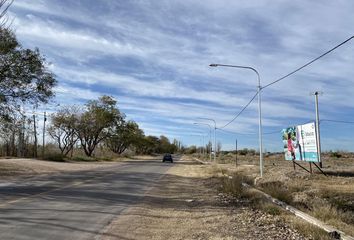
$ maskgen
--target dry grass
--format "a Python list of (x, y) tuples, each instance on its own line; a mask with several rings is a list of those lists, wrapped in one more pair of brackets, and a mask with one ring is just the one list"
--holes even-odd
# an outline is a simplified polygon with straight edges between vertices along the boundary
[[(276, 198), (293, 206), (327, 223), (354, 237), (354, 154), (342, 154), (342, 157), (331, 158), (330, 155), (324, 155), (323, 170), (328, 176), (323, 175), (314, 167), (315, 174), (310, 174), (297, 167), (295, 171), (291, 162), (284, 160), (282, 155), (274, 155), (265, 157), (264, 178), (258, 179), (256, 187)], [(235, 166), (234, 156), (227, 155), (222, 158), (220, 166), (228, 170), (229, 174), (236, 173), (255, 178), (259, 175), (259, 170), (257, 162), (257, 156), (238, 156), (238, 167)], [(267, 202), (260, 196), (247, 190), (242, 189), (242, 196), (249, 199), (250, 203), (255, 207), (270, 214), (291, 217), (287, 214), (284, 214), (274, 205)], [(327, 233), (300, 220), (296, 220), (294, 216), (293, 224), (297, 229), (307, 236), (312, 236), (313, 239), (330, 239)], [(304, 167), (309, 168), (309, 163), (299, 163)], [(234, 186), (227, 182), (226, 189)]]
[(244, 182), (244, 178), (243, 176), (234, 174), (236, 175), (231, 176), (233, 177), (229, 177), (225, 176), (221, 178), (221, 191), (225, 193), (229, 194), (235, 197), (241, 197), (244, 195), (245, 189), (245, 188), (242, 183)]
[[(223, 177), (221, 181), (222, 188), (221, 189), (222, 191), (235, 197), (239, 197), (241, 198), (248, 199), (248, 204), (254, 208), (259, 209), (268, 214), (275, 216), (279, 216), (292, 227), (305, 236), (311, 239), (318, 240), (328, 240), (332, 239), (325, 231), (315, 226), (305, 222), (301, 220), (274, 204), (269, 202), (265, 197), (258, 192), (252, 189), (243, 187), (242, 184), (244, 177), (240, 175), (235, 175), (231, 178)], [(280, 184), (270, 184), (265, 187), (271, 194), (276, 195), (276, 196), (285, 192), (277, 188)]]
[(354, 235), (354, 230), (352, 226), (354, 217), (351, 213), (342, 211), (333, 206), (329, 205), (326, 205), (322, 206), (314, 206), (313, 210), (311, 212), (312, 215), (317, 218), (327, 223), (340, 229), (346, 233), (350, 235)]
[(331, 240), (334, 238), (331, 238), (327, 232), (313, 225), (309, 224), (298, 218), (292, 215), (282, 215), (282, 218), (298, 231), (304, 235), (314, 240)]
[(263, 192), (267, 193), (273, 197), (288, 204), (290, 204), (293, 202), (293, 198), (290, 191), (284, 186), (284, 184), (278, 181), (274, 181), (276, 182), (266, 182), (261, 184), (261, 186), (260, 186)]
[(276, 216), (274, 215), (279, 215), (284, 214), (284, 210), (281, 208), (273, 204), (268, 202), (264, 202), (263, 204), (259, 204), (258, 207), (258, 208), (267, 213)]
[[(307, 212), (309, 214), (319, 218), (325, 222), (332, 225), (349, 234), (354, 235), (354, 153), (341, 153), (339, 157), (335, 157), (329, 153), (322, 156), (323, 162), (323, 170), (328, 176), (323, 175), (313, 166), (314, 174), (310, 174), (298, 167), (294, 171), (292, 162), (284, 160), (283, 154), (265, 156), (264, 161), (264, 177), (258, 181), (257, 187), (274, 197)], [(237, 169), (235, 166), (234, 155), (224, 155), (221, 162), (229, 164), (219, 164), (231, 171), (254, 177), (258, 175), (257, 156), (239, 156)], [(309, 163), (299, 162), (305, 168), (309, 169)], [(252, 167), (252, 163), (256, 165)]]

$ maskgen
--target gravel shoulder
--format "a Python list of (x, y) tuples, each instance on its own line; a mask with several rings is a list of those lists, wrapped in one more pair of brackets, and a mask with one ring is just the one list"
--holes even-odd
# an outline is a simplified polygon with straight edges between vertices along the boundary
[(212, 178), (213, 174), (213, 166), (207, 165), (201, 165), (183, 156), (182, 159), (175, 164), (161, 180), (158, 184), (148, 191), (143, 202), (127, 210), (114, 220), (103, 232), (99, 239), (105, 240), (120, 239), (242, 239), (306, 239), (279, 218), (251, 208), (242, 202), (234, 202), (231, 204), (222, 194), (218, 193), (217, 188), (218, 180)]

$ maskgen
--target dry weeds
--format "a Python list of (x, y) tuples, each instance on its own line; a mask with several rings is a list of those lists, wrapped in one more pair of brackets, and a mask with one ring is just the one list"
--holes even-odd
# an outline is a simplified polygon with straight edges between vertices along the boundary
[[(282, 155), (274, 155), (265, 157), (264, 177), (261, 179), (257, 179), (257, 187), (271, 195), (300, 209), (345, 232), (350, 235), (354, 236), (354, 154), (342, 154), (342, 158), (332, 158), (328, 155), (324, 155), (323, 160), (323, 170), (327, 176), (322, 175), (317, 169), (313, 167), (315, 173), (311, 175), (298, 167), (294, 172), (292, 162), (284, 160)], [(222, 164), (224, 169), (228, 169), (230, 173), (233, 172), (257, 178), (259, 170), (257, 164), (257, 156), (242, 156), (238, 158), (238, 168), (235, 167), (233, 156), (229, 156), (229, 161), (225, 155), (223, 161), (229, 164)], [(300, 164), (309, 169), (309, 163), (300, 163)]]

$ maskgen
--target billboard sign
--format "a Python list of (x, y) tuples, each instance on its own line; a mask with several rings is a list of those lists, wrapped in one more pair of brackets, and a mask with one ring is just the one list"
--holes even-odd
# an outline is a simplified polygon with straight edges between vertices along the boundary
[(318, 162), (318, 155), (317, 146), (316, 133), (315, 122), (305, 124), (286, 128), (282, 130), (282, 138), (284, 147), (285, 159), (288, 160), (293, 160), (313, 162)]

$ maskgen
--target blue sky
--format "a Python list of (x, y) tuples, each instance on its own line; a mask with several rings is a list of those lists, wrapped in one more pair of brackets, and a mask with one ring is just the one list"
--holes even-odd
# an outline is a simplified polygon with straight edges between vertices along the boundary
[[(265, 85), (286, 74), (333, 47), (354, 34), (354, 2), (350, 0), (326, 1), (257, 1), (192, 0), (176, 1), (158, 0), (104, 1), (15, 0), (9, 14), (14, 20), (12, 25), (20, 42), (28, 48), (38, 47), (48, 60), (50, 69), (55, 73), (59, 82), (55, 101), (61, 105), (82, 103), (105, 94), (114, 96), (118, 101), (118, 107), (130, 118), (137, 122), (147, 135), (163, 135), (180, 140), (186, 145), (202, 143), (198, 134), (208, 134), (208, 127), (193, 125), (201, 117), (213, 118), (220, 128), (233, 118), (252, 97), (256, 91), (257, 77), (252, 71), (228, 68), (210, 68), (209, 63), (218, 63), (251, 66), (257, 69), (261, 77), (261, 84)], [(288, 126), (309, 122), (315, 118), (314, 98), (309, 92), (320, 91), (320, 118), (347, 121), (354, 121), (353, 95), (354, 89), (354, 40), (307, 68), (281, 82), (263, 90), (262, 97), (264, 148), (268, 151), (283, 151), (280, 130)], [(240, 148), (258, 148), (258, 124), (257, 101), (254, 101), (238, 119), (224, 130), (240, 133), (234, 135), (217, 130), (217, 140), (221, 142), (223, 149), (233, 149), (237, 137)], [(354, 125), (324, 121), (321, 125), (322, 147), (326, 150), (354, 150), (353, 131)]]

